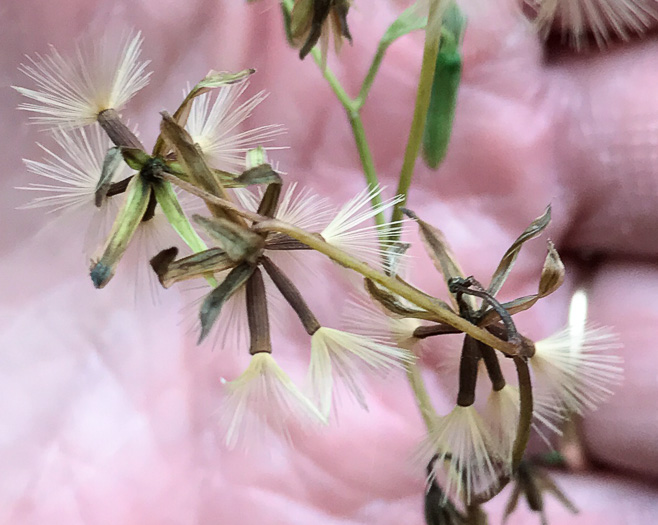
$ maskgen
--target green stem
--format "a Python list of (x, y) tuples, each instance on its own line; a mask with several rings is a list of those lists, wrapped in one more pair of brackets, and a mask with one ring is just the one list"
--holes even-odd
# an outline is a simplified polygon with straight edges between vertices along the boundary
[[(357, 148), (366, 180), (370, 188), (378, 187), (379, 183), (371, 151), (369, 147), (364, 128), (360, 115), (357, 110), (352, 113), (348, 112), (348, 118), (351, 125)], [(373, 194), (371, 201), (371, 206), (375, 209), (381, 206), (383, 202), (380, 192)], [(383, 211), (379, 211), (374, 218), (377, 226), (382, 228), (386, 221)], [(380, 232), (384, 234), (387, 232)]]
[(354, 100), (354, 106), (358, 111), (362, 108), (366, 100), (375, 78), (378, 72), (386, 52), (391, 43), (389, 42), (380, 41), (377, 50), (370, 67), (362, 84), (359, 94)]
[(419, 368), (416, 363), (412, 363), (407, 366), (407, 378), (412, 388), (417, 405), (423, 419), (428, 432), (432, 431), (434, 427), (436, 415), (432, 404)]
[(430, 3), (430, 8), (420, 75), (413, 117), (396, 194), (403, 195), (404, 199), (394, 207), (392, 217), (393, 222), (402, 220), (403, 215), (402, 210), (406, 203), (407, 196), (411, 183), (416, 162), (422, 142), (426, 117), (430, 102), (431, 92), (440, 40), (440, 15), (439, 6), (442, 0), (435, 0)]
[[(322, 68), (321, 54), (317, 47), (310, 52), (312, 56), (337, 98), (343, 106), (352, 129), (353, 135), (363, 169), (365, 178), (370, 187), (378, 187), (379, 183), (371, 151), (366, 136), (360, 113), (360, 106), (346, 92), (330, 68), (326, 66)], [(374, 217), (376, 225), (380, 227), (384, 225), (386, 221), (383, 211), (379, 211)], [(382, 205), (381, 193), (376, 193), (371, 199), (371, 206), (375, 208)]]

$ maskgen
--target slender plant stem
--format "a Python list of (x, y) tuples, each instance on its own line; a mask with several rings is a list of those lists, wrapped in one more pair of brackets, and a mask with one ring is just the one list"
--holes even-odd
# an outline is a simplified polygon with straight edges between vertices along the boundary
[(428, 431), (431, 431), (434, 427), (436, 414), (433, 407), (423, 379), (420, 371), (420, 367), (415, 363), (410, 363), (407, 367), (406, 371), (408, 380), (412, 388), (417, 405)]
[[(312, 57), (337, 98), (343, 107), (350, 123), (366, 181), (370, 187), (380, 186), (369, 144), (366, 137), (364, 128), (360, 113), (361, 105), (349, 96), (331, 69), (327, 66), (323, 66), (320, 50), (316, 46), (311, 52)], [(374, 217), (376, 225), (380, 227), (387, 223), (383, 211), (379, 211)], [(380, 193), (373, 193), (371, 200), (371, 206), (375, 208), (381, 205), (383, 201)], [(290, 15), (294, 4), (293, 0), (283, 0), (283, 5)]]
[(506, 474), (497, 481), (495, 485), (472, 498), (472, 502), (479, 505), (487, 502), (500, 493), (503, 489), (510, 481), (512, 476), (517, 470), (523, 458), (528, 442), (530, 434), (533, 415), (533, 396), (531, 380), (527, 361), (524, 357), (515, 356), (513, 359), (516, 367), (519, 386), (520, 402), (519, 418), (512, 456), (512, 463), (511, 474)]
[(430, 8), (420, 75), (413, 117), (398, 184), (397, 195), (403, 195), (404, 199), (393, 207), (392, 222), (401, 220), (403, 216), (402, 210), (406, 203), (407, 196), (411, 183), (417, 157), (421, 146), (426, 117), (430, 102), (431, 92), (440, 40), (440, 9), (441, 0), (435, 0), (430, 3)]
[(359, 93), (354, 100), (354, 106), (358, 111), (363, 107), (382, 62), (386, 52), (391, 43), (392, 42), (387, 42), (381, 41), (378, 46), (377, 50), (370, 67), (363, 82)]
[(524, 455), (528, 442), (530, 434), (533, 412), (533, 394), (531, 381), (527, 359), (516, 356), (514, 362), (516, 367), (519, 386), (520, 400), (520, 413), (517, 434), (514, 444), (512, 463), (512, 472), (516, 471)]
[[(346, 92), (330, 68), (326, 66), (322, 69), (322, 63), (320, 52), (316, 47), (311, 52), (313, 58), (338, 99), (343, 106), (352, 129), (353, 135), (364, 173), (365, 179), (370, 187), (379, 187), (379, 182), (369, 144), (366, 137), (364, 128), (360, 113), (360, 108), (357, 104)], [(371, 206), (375, 208), (382, 205), (381, 193), (374, 193), (371, 199)], [(374, 217), (376, 225), (380, 227), (384, 225), (386, 221), (383, 211), (379, 211)]]
[[(379, 181), (377, 176), (371, 151), (369, 147), (362, 121), (358, 111), (348, 113), (348, 118), (351, 125), (357, 148), (360, 158), (365, 178), (369, 186), (373, 188), (379, 186)], [(371, 205), (374, 209), (382, 204), (382, 198), (380, 192), (374, 194), (371, 200)], [(386, 221), (383, 211), (379, 211), (374, 217), (376, 225), (380, 227), (384, 225)]]

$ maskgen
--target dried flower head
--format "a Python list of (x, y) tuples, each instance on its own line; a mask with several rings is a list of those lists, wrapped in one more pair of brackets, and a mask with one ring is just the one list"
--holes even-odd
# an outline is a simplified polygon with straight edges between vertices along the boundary
[[(116, 162), (105, 157), (112, 146), (110, 141), (103, 133), (98, 125), (89, 128), (73, 130), (55, 129), (52, 134), (60, 152), (54, 151), (38, 143), (45, 155), (43, 162), (24, 159), (27, 171), (40, 177), (42, 182), (32, 182), (18, 189), (35, 192), (40, 195), (24, 207), (28, 208), (49, 207), (53, 211), (72, 211), (81, 207), (103, 209), (108, 198), (97, 199), (99, 187), (102, 183), (108, 184), (115, 180), (121, 179), (130, 173), (119, 155)], [(102, 175), (106, 170), (105, 179)]]
[(493, 440), (497, 444), (499, 456), (504, 464), (511, 465), (513, 448), (516, 437), (518, 423), (520, 399), (518, 389), (508, 384), (506, 384), (502, 389), (498, 390), (493, 389), (489, 395), (484, 413), (484, 419), (488, 426)]
[(496, 465), (500, 459), (498, 446), (492, 437), (486, 424), (473, 406), (457, 406), (447, 415), (439, 418), (429, 433), (423, 445), (425, 450), (437, 455), (435, 469), (441, 468), (445, 462), (447, 478), (443, 488), (447, 496), (453, 495), (462, 499), (468, 504), (476, 493), (496, 485), (498, 480), (498, 471)]
[(293, 42), (300, 50), (300, 58), (303, 59), (320, 40), (322, 61), (325, 65), (331, 35), (333, 34), (336, 53), (340, 52), (344, 37), (351, 43), (352, 39), (347, 22), (347, 16), (352, 0), (295, 0), (295, 4), (291, 14), (290, 23), (290, 31)]
[(28, 57), (30, 63), (21, 65), (20, 70), (36, 84), (36, 89), (13, 86), (17, 91), (34, 102), (20, 104), (18, 108), (36, 114), (30, 119), (47, 127), (75, 127), (87, 125), (96, 121), (100, 113), (109, 109), (118, 110), (149, 82), (150, 73), (145, 70), (149, 62), (141, 60), (142, 33), (126, 33), (118, 46), (115, 38), (107, 34), (78, 43), (74, 57), (63, 57), (53, 46), (47, 56), (36, 55), (36, 59)]

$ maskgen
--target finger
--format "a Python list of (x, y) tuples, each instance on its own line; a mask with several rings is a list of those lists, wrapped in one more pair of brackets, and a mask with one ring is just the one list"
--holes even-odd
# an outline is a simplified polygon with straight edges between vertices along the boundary
[(658, 366), (655, 356), (655, 325), (658, 315), (653, 297), (658, 288), (658, 273), (655, 265), (650, 263), (636, 264), (621, 261), (604, 263), (593, 280), (591, 288), (592, 321), (620, 328), (623, 351), (625, 376), (623, 385), (615, 390), (615, 395), (595, 412), (587, 415), (584, 421), (584, 430), (587, 449), (594, 459), (617, 469), (627, 469), (648, 476), (658, 476), (658, 453), (655, 446), (655, 436), (658, 431), (658, 408), (655, 400), (658, 399)]

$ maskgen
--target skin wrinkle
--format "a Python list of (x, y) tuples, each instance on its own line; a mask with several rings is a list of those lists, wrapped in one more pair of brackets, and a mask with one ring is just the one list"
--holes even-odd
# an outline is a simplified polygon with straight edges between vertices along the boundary
[[(278, 10), (227, 2), (209, 2), (168, 6), (145, 1), (123, 13), (104, 1), (77, 6), (33, 0), (11, 4), (3, 23), (9, 28), (3, 70), (14, 84), (26, 82), (14, 70), (24, 53), (44, 52), (51, 41), (64, 53), (71, 49), (71, 34), (80, 32), (100, 13), (110, 13), (126, 25), (145, 30), (145, 58), (152, 58), (156, 79), (124, 112), (143, 129), (147, 144), (157, 123), (157, 111), (177, 105), (185, 80), (193, 81), (211, 68), (233, 69), (265, 59), (254, 57), (253, 34), (256, 29), (267, 35), (266, 58), (249, 92), (265, 87), (273, 93), (255, 115), (258, 123), (281, 122), (291, 129), (284, 141), (295, 149), (281, 154), (282, 168), (296, 178), (309, 181), (337, 204), (361, 184), (359, 169), (335, 169), (357, 158), (339, 105), (331, 98), (319, 105), (317, 101), (329, 91), (311, 61), (300, 62), (283, 41)], [(151, 400), (165, 380), (147, 364), (181, 352), (184, 369), (174, 376), (175, 367), (162, 373), (184, 389), (188, 405), (188, 432), (167, 446), (163, 457), (135, 463), (136, 445), (129, 444), (112, 458), (118, 470), (108, 469), (88, 487), (71, 485), (73, 494), (85, 503), (84, 517), (63, 500), (58, 508), (40, 498), (19, 525), (49, 521), (67, 523), (102, 523), (104, 511), (121, 523), (164, 523), (174, 515), (206, 525), (224, 517), (229, 522), (307, 523), (315, 519), (325, 522), (386, 525), (402, 523), (420, 524), (422, 493), (400, 499), (400, 495), (415, 489), (393, 476), (387, 495), (372, 494), (367, 475), (353, 481), (366, 493), (362, 507), (340, 520), (315, 508), (338, 509), (340, 501), (332, 497), (329, 484), (322, 501), (306, 500), (297, 506), (295, 496), (259, 500), (256, 493), (243, 495), (245, 485), (257, 484), (265, 465), (223, 450), (220, 438), (209, 444), (206, 456), (199, 452), (208, 434), (217, 437), (216, 411), (222, 396), (218, 378), (240, 368), (228, 351), (194, 347), (192, 335), (180, 346), (176, 341), (134, 351), (144, 353), (142, 374), (134, 376), (136, 396), (153, 432), (168, 425), (167, 413), (155, 413)], [(501, 235), (487, 242), (485, 250), (449, 235), (458, 257), (488, 277), (508, 242), (552, 200), (557, 215), (549, 233), (552, 238), (570, 238), (576, 252), (583, 243), (566, 229), (580, 209), (590, 204), (601, 175), (593, 155), (578, 141), (559, 141), (584, 116), (572, 105), (567, 129), (557, 114), (548, 125), (549, 136), (521, 158), (512, 147), (514, 139), (501, 130), (496, 144), (502, 160), (496, 177), (509, 177), (515, 188), (508, 197), (483, 193), (480, 220), (499, 226)], [(28, 181), (19, 158), (39, 158), (30, 144), (46, 137), (24, 123), (26, 115), (14, 109), (21, 97), (9, 92), (0, 104), (0, 115), (5, 123), (0, 151), (10, 171), (3, 183), (0, 217), (7, 227), (0, 237), (0, 288), (9, 306), (7, 313), (39, 303), (53, 286), (69, 280), (78, 283), (69, 314), (73, 320), (100, 302), (108, 308), (122, 300), (122, 289), (110, 286), (103, 293), (86, 289), (85, 261), (64, 249), (68, 234), (55, 225), (35, 236), (31, 235), (46, 223), (43, 213), (12, 210), (20, 196), (12, 188)], [(548, 99), (547, 113), (559, 97), (576, 98), (586, 92), (601, 95), (601, 108), (615, 107), (617, 94), (604, 91), (607, 79), (624, 70), (624, 57), (609, 52), (575, 62), (541, 64), (541, 48), (531, 36), (508, 40), (504, 49), (486, 42), (501, 27), (513, 27), (508, 17), (490, 24), (473, 18), (465, 46), (475, 48), (477, 63), (465, 76), (465, 91), (496, 94), (479, 105), (478, 119), (494, 121), (506, 111), (506, 100), (517, 100), (530, 82), (542, 87), (558, 75), (592, 80), (553, 85), (548, 93), (530, 91)], [(419, 57), (419, 38), (409, 36), (392, 47), (364, 111), (365, 125), (384, 183), (391, 187), (396, 175), (413, 102), (413, 81), (398, 76), (416, 74)], [(584, 513), (574, 518), (549, 499), (548, 516), (561, 523), (651, 522), (657, 493), (649, 485), (599, 473), (585, 477), (560, 477), (559, 483), (573, 492)], [(647, 453), (652, 444), (616, 432), (625, 427), (633, 398), (656, 399), (658, 386), (628, 379), (626, 389), (614, 406), (613, 427), (604, 407), (587, 418), (585, 428), (589, 451), (603, 464), (619, 468), (616, 452), (630, 441), (634, 449), (623, 448), (629, 474), (657, 475), (658, 461)], [(623, 271), (598, 270), (593, 304), (611, 304), (607, 313), (593, 307), (594, 321), (617, 324), (627, 345), (627, 359), (653, 364), (654, 317), (646, 318), (646, 328), (631, 338), (642, 301), (625, 301), (622, 319), (613, 305), (629, 286), (642, 289), (644, 283), (627, 280), (637, 267), (630, 259)], [(419, 165), (410, 203), (418, 214), (444, 228), (445, 215), (460, 215), (465, 191), (455, 195), (444, 183), (452, 177), (476, 181), (487, 174), (485, 161), (475, 172), (464, 155), (463, 163), (432, 172)], [(325, 450), (317, 451), (314, 436), (307, 438), (305, 452), (331, 480), (339, 474), (331, 459), (340, 453), (346, 462), (364, 446), (357, 438), (349, 448), (330, 448), (336, 428), (325, 430)], [(355, 47), (344, 49), (345, 71), (361, 70), (352, 61), (367, 64), (358, 41), (379, 38), (390, 18), (382, 15), (369, 27), (367, 17), (354, 25)], [(147, 342), (154, 332), (170, 338), (179, 317), (147, 308), (135, 315), (156, 321), (129, 329), (143, 331)], [(615, 231), (615, 220), (608, 221), (609, 202), (593, 203), (592, 236), (604, 250), (610, 250), (609, 235)], [(542, 241), (525, 253), (529, 262), (519, 261), (517, 287), (534, 291), (536, 274), (543, 258)], [(35, 348), (50, 343), (48, 332), (29, 343), (16, 335), (2, 350), (36, 357)], [(390, 424), (390, 412), (365, 413), (345, 403), (342, 409), (367, 422), (373, 432)], [(452, 158), (465, 148), (478, 151), (487, 139), (481, 134), (473, 134), (469, 145), (458, 134), (448, 156)], [(30, 394), (30, 406), (46, 408), (52, 393), (48, 384)], [(534, 312), (522, 325), (546, 336), (548, 320)], [(653, 40), (619, 48), (644, 54), (646, 61), (656, 56)], [(398, 417), (417, 422), (418, 415), (409, 396), (407, 404), (400, 402)], [(525, 173), (524, 164), (533, 159), (542, 166), (555, 155), (559, 158), (546, 171)], [(473, 116), (469, 106), (460, 105), (455, 125), (466, 129)], [(280, 477), (295, 476), (295, 452), (286, 452), (289, 462), (281, 467)], [(424, 270), (418, 286), (437, 289), (438, 275)], [(412, 449), (417, 440), (407, 434), (395, 437), (397, 447)], [(636, 168), (616, 175), (626, 185), (644, 173)], [(71, 344), (79, 352), (96, 346), (85, 335)], [(630, 84), (629, 99), (641, 105), (646, 92)], [(279, 355), (287, 354), (287, 345), (303, 356), (303, 339), (280, 346)], [(380, 404), (379, 387), (371, 383), (367, 397), (371, 406)], [(162, 38), (173, 31), (177, 16), (182, 16), (181, 39)], [(546, 305), (546, 312), (562, 310), (567, 295)], [(492, 505), (492, 522), (497, 522), (505, 499)], [(522, 509), (509, 523), (521, 523), (533, 519)], [(318, 482), (310, 472), (296, 484), (313, 485)], [(639, 109), (633, 129), (647, 129)], [(21, 439), (38, 444), (41, 429)], [(366, 14), (373, 2), (358, 0), (358, 9)], [(624, 509), (612, 508), (617, 494), (623, 494)], [(538, 99), (527, 98), (528, 115), (532, 115)], [(189, 463), (172, 458), (191, 449)], [(95, 409), (95, 417), (108, 417), (101, 402)], [(122, 485), (119, 471), (131, 474), (131, 483)], [(528, 55), (507, 57), (527, 44)], [(337, 189), (336, 181), (348, 176), (356, 178)], [(431, 203), (437, 197), (450, 204), (440, 209)], [(43, 274), (44, 259), (48, 266), (48, 281), (34, 278)], [(655, 160), (643, 172), (655, 178)], [(34, 370), (15, 371), (29, 381)], [(308, 123), (309, 114), (316, 120), (320, 135)], [(656, 275), (655, 265), (648, 264), (645, 276)], [(321, 147), (317, 152), (304, 153), (304, 145)], [(573, 206), (558, 205), (573, 193)], [(388, 466), (380, 474), (385, 481), (392, 473)], [(546, 175), (556, 178), (549, 187), (544, 186)], [(231, 481), (239, 474), (243, 480), (237, 488)], [(203, 19), (203, 31), (190, 32)], [(620, 235), (620, 247), (633, 240)], [(103, 494), (104, 483), (111, 483), (112, 490)], [(339, 432), (350, 432), (346, 422)], [(164, 489), (152, 487), (157, 479)], [(572, 168), (570, 157), (580, 160)]]

